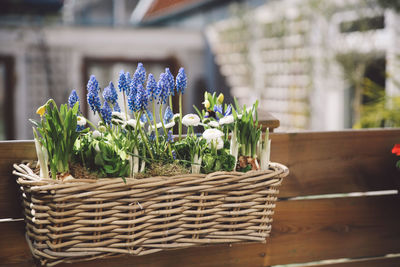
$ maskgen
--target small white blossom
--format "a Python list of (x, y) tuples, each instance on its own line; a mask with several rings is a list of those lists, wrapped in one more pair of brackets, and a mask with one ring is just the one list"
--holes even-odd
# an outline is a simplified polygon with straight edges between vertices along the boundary
[(198, 126), (200, 122), (200, 117), (198, 115), (194, 114), (188, 114), (183, 117), (182, 122), (185, 126)]
[(175, 122), (173, 119), (172, 121), (164, 125), (166, 129), (169, 129), (175, 126)]
[(223, 136), (224, 136), (224, 133), (221, 131), (217, 129), (208, 129), (204, 131), (202, 137), (208, 141), (214, 140)]
[(92, 132), (92, 137), (96, 139), (100, 137), (101, 137), (101, 133), (97, 130), (96, 130)]
[(179, 113), (175, 113), (177, 114), (174, 114), (172, 120), (174, 121), (179, 118), (180, 118), (180, 114)]
[(125, 113), (113, 111), (112, 113), (112, 117), (114, 117), (121, 120), (128, 120), (130, 119), (129, 115), (125, 114)]
[(226, 116), (220, 119), (219, 124), (221, 125), (230, 124), (234, 122), (234, 119), (232, 115), (227, 115), (229, 116)]
[(81, 116), (77, 116), (77, 125), (81, 126), (85, 126), (87, 122), (85, 118)]
[(219, 127), (219, 123), (216, 121), (210, 121), (208, 124), (208, 126), (215, 128)]
[[(137, 120), (133, 119), (129, 119), (126, 123), (128, 125), (134, 128), (138, 127), (137, 126)], [(143, 122), (139, 121), (141, 127), (142, 126), (145, 124)]]

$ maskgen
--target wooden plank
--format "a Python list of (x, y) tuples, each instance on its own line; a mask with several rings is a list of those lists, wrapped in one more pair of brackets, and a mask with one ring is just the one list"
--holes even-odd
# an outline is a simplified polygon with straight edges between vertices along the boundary
[(17, 222), (4, 222), (0, 223), (0, 266), (33, 266), (33, 258), (26, 242), (24, 234), (25, 230), (25, 224), (22, 220)]
[(12, 176), (13, 164), (26, 159), (35, 159), (36, 155), (33, 141), (1, 141), (0, 144), (0, 218), (18, 218), (22, 217), (21, 212), (21, 204), (18, 197), (19, 195), (18, 187), (16, 183), (16, 178), (13, 174)]
[(282, 163), (289, 167), (290, 175), (285, 179), (281, 188), (279, 197), (288, 197), (339, 193), (360, 192), (395, 189), (399, 188), (400, 174), (394, 165), (398, 157), (390, 153), (393, 145), (400, 142), (400, 129), (395, 130), (366, 130), (356, 131), (305, 133), (271, 134), (272, 143), (271, 160)]
[(260, 109), (258, 113), (258, 116), (259, 122), (262, 126), (262, 130), (265, 131), (267, 127), (272, 132), (277, 128), (280, 126), (280, 121), (270, 113), (261, 109)]
[[(131, 256), (114, 257), (90, 261), (85, 261), (74, 263), (73, 266), (83, 267), (114, 266), (127, 266), (131, 265), (136, 266), (195, 266), (199, 267), (212, 266), (261, 266), (265, 257), (266, 244), (254, 243), (248, 243), (246, 244), (224, 244), (212, 246), (196, 247), (161, 252), (144, 256), (135, 257)], [(11, 222), (7, 223), (0, 223), (0, 262), (0, 266), (33, 266), (34, 262), (30, 251), (25, 239), (24, 232), (24, 222)], [(59, 264), (60, 267), (64, 266), (68, 267), (72, 265), (68, 264)]]
[(398, 210), (400, 203), (399, 195), (362, 197), (327, 199), (288, 201), (282, 201), (277, 204), (272, 230), (272, 234), (266, 250), (267, 254), (265, 265), (271, 265), (309, 262), (330, 259), (368, 257), (400, 252), (400, 214)]
[[(272, 134), (272, 151), (271, 157), (273, 161), (280, 162), (288, 166), (291, 173), (284, 181), (283, 185), (280, 189), (280, 197), (285, 197), (364, 191), (386, 190), (399, 188), (398, 172), (395, 167), (396, 157), (390, 153), (393, 144), (399, 141), (400, 130), (365, 130), (361, 131), (329, 132), (319, 133)], [(16, 198), (18, 192), (14, 177), (11, 173), (13, 163), (26, 159), (32, 159), (36, 158), (33, 142), (0, 142), (0, 218), (20, 218), (19, 202)]]
[[(299, 263), (339, 258), (368, 257), (400, 252), (400, 214), (398, 210), (400, 199), (398, 195), (385, 196), (363, 197), (329, 199), (286, 201), (278, 202), (273, 225), (271, 237), (266, 244), (253, 243), (199, 247), (163, 252), (137, 257), (123, 257), (106, 259), (77, 263), (73, 266), (125, 266), (129, 264), (137, 266), (267, 266), (280, 264)], [(11, 245), (4, 240), (0, 245), (0, 262), (7, 264), (25, 264), (32, 260), (26, 246), (22, 228), (15, 228), (4, 227), (0, 223), (0, 236), (6, 235), (6, 240), (13, 240)], [(16, 247), (11, 251), (2, 249), (8, 246)]]
[(375, 266), (384, 267), (396, 267), (400, 266), (400, 257), (379, 257), (375, 258), (371, 258), (352, 260), (340, 263), (325, 264), (317, 265), (313, 265), (313, 267), (377, 267)]

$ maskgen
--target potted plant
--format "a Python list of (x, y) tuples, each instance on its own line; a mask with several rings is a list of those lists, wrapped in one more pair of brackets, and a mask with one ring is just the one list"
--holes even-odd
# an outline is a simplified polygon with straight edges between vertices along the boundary
[[(19, 177), (17, 182), (21, 185), (28, 241), (34, 255), (44, 264), (52, 265), (62, 262), (70, 262), (120, 254), (144, 255), (166, 249), (178, 248), (204, 244), (251, 241), (264, 242), (271, 229), (272, 216), (279, 184), (288, 173), (286, 166), (269, 162), (270, 146), (268, 131), (262, 136), (257, 114), (257, 102), (249, 108), (224, 103), (224, 95), (206, 92), (202, 109), (196, 108), (197, 114), (182, 114), (182, 99), (187, 83), (185, 71), (182, 67), (175, 78), (167, 67), (157, 82), (152, 74), (146, 74), (143, 64), (139, 63), (132, 77), (128, 72), (120, 72), (117, 89), (111, 81), (102, 91), (94, 75), (90, 77), (87, 86), (87, 101), (90, 108), (99, 118), (99, 123), (92, 123), (80, 113), (80, 102), (76, 91), (72, 91), (67, 103), (58, 108), (52, 99), (37, 110), (41, 121), (34, 121), (34, 136), (38, 162), (32, 165), (16, 164), (14, 173)], [(173, 115), (172, 98), (175, 93), (179, 95), (179, 113)], [(194, 128), (201, 129), (201, 133), (195, 133)], [(173, 131), (176, 124), (178, 129), (176, 135)], [(186, 127), (187, 135), (181, 134)]]

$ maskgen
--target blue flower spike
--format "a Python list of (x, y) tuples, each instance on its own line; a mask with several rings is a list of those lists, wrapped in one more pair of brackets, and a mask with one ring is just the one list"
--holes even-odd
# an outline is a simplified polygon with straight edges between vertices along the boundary
[(169, 123), (173, 117), (173, 113), (170, 107), (168, 105), (164, 113), (164, 115), (163, 122), (165, 123)]
[(105, 123), (109, 125), (111, 124), (112, 112), (112, 111), (107, 101), (104, 101), (103, 105), (100, 111), (100, 113)]
[(112, 82), (110, 82), (108, 87), (105, 88), (103, 92), (103, 98), (108, 102), (114, 106), (117, 101), (118, 97), (118, 95)]
[(118, 82), (118, 87), (120, 92), (124, 92), (126, 93), (129, 88), (129, 84), (126, 78), (126, 76), (122, 70), (120, 73), (120, 74)]
[(187, 76), (186, 76), (184, 68), (181, 67), (179, 70), (178, 74), (176, 78), (176, 88), (177, 92), (182, 94), (183, 95), (185, 90), (187, 86)]
[(163, 73), (165, 75), (160, 75), (160, 79), (157, 86), (157, 90), (160, 90), (160, 93), (158, 103), (166, 104), (167, 102), (168, 96), (170, 95), (170, 91), (168, 87), (168, 83), (169, 83), (167, 74)]
[(167, 78), (166, 79), (166, 85), (170, 95), (174, 96), (175, 95), (174, 91), (175, 85), (174, 77), (168, 68), (165, 69), (165, 74)]
[(79, 109), (77, 110), (80, 110), (80, 106), (79, 97), (75, 89), (73, 90), (72, 90), (70, 95), (68, 99), (68, 105), (70, 108), (74, 108), (72, 107), (77, 103), (75, 102), (79, 102)]
[(134, 83), (136, 87), (140, 84), (144, 86), (144, 84), (146, 77), (146, 71), (142, 63), (138, 63), (137, 69), (136, 70), (133, 76), (132, 81), (134, 81)]
[(161, 73), (160, 76), (159, 80), (157, 84), (156, 89), (153, 94), (154, 98), (158, 100), (158, 105), (161, 101), (162, 95), (164, 84), (163, 86), (165, 73)]
[(153, 74), (150, 73), (148, 76), (146, 87), (146, 94), (148, 95), (149, 99), (150, 102), (157, 98), (156, 94), (157, 92), (157, 83), (153, 75)]
[(96, 75), (91, 75), (87, 85), (87, 89), (88, 91), (92, 88), (96, 90), (98, 93), (100, 90), (99, 85), (97, 80), (95, 76)]
[(98, 83), (94, 75), (92, 75), (89, 80), (87, 86), (88, 91), (87, 96), (87, 101), (89, 105), (89, 106), (94, 113), (99, 112), (100, 112), (101, 106), (101, 101), (99, 95), (98, 96), (99, 90)]
[(117, 101), (114, 106), (114, 111), (117, 112), (121, 112), (121, 109)]

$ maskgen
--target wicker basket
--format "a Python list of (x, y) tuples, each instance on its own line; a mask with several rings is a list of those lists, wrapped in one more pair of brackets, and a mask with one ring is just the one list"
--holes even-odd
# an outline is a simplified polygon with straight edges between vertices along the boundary
[(265, 242), (271, 230), (272, 217), (278, 192), (277, 188), (288, 173), (288, 169), (281, 164), (273, 163), (268, 171), (253, 171), (245, 173), (231, 172), (217, 172), (206, 175), (202, 174), (193, 174), (170, 177), (156, 177), (140, 179), (127, 178), (125, 182), (120, 178), (92, 180), (84, 179), (76, 179), (68, 181), (42, 180), (25, 164), (14, 165), (18, 183), (21, 187), (28, 242), (34, 256), (44, 264), (51, 266), (61, 262), (71, 262), (121, 254), (143, 255), (163, 250), (181, 248), (206, 244), (244, 242)]

